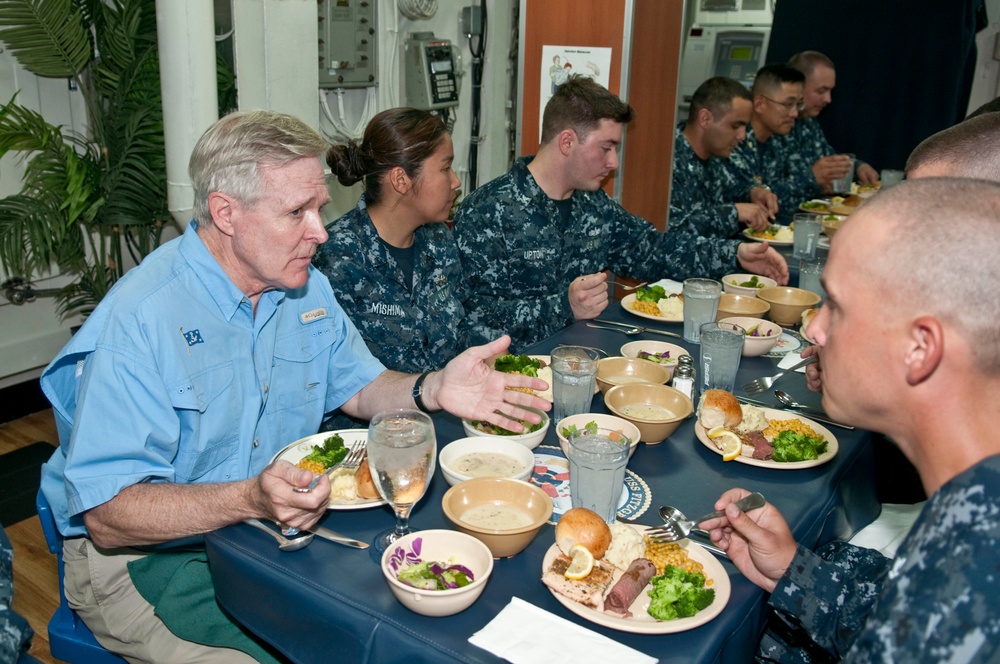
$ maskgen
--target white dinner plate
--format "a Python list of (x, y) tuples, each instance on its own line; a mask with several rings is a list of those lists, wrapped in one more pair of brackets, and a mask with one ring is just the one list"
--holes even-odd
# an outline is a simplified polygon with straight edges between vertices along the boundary
[[(797, 462), (779, 462), (772, 460), (763, 460), (742, 456), (736, 457), (735, 461), (754, 466), (784, 470), (792, 470), (809, 468), (821, 465), (827, 462), (835, 456), (839, 449), (839, 444), (837, 439), (829, 430), (818, 423), (806, 417), (796, 415), (792, 412), (764, 407), (760, 407), (767, 419), (782, 420), (797, 419), (809, 426), (827, 441), (827, 450), (816, 459)], [(694, 427), (696, 436), (700, 442), (712, 451), (720, 455), (724, 454), (708, 437), (705, 429), (700, 422), (696, 422)]]
[[(730, 580), (725, 570), (716, 558), (705, 549), (685, 538), (677, 543), (687, 551), (691, 559), (703, 565), (706, 579), (711, 580), (715, 595), (713, 603), (692, 617), (663, 621), (659, 621), (648, 614), (647, 609), (650, 602), (648, 594), (649, 585), (641, 591), (629, 608), (633, 615), (629, 618), (615, 613), (598, 611), (549, 589), (557, 601), (573, 613), (595, 624), (621, 631), (644, 634), (665, 634), (685, 631), (707, 623), (720, 614), (728, 602), (731, 592)], [(546, 553), (543, 560), (543, 575), (552, 562), (561, 552), (554, 543)], [(649, 528), (631, 523), (632, 528), (641, 533)], [(620, 570), (616, 570), (612, 586), (624, 573)]]
[(632, 306), (636, 300), (636, 294), (632, 293), (625, 296), (621, 301), (621, 305), (624, 310), (630, 314), (645, 318), (651, 320), (662, 322), (674, 322), (683, 323), (683, 312), (680, 316), (670, 317), (650, 314), (633, 309)]
[[(322, 447), (324, 440), (334, 435), (340, 435), (346, 447), (351, 448), (357, 444), (366, 445), (367, 439), (367, 429), (345, 429), (314, 434), (293, 442), (281, 450), (272, 458), (271, 462), (280, 459), (296, 464), (311, 451), (314, 445)], [(364, 509), (387, 504), (381, 497), (370, 499), (359, 498), (348, 502), (331, 499), (328, 510), (344, 511)]]
[[(744, 228), (742, 232), (743, 237), (752, 241), (762, 242), (766, 241), (775, 246), (789, 246), (793, 245), (793, 240), (776, 240), (765, 237), (758, 237), (752, 234), (752, 230), (749, 228)], [(787, 226), (782, 226), (782, 228), (787, 228)]]

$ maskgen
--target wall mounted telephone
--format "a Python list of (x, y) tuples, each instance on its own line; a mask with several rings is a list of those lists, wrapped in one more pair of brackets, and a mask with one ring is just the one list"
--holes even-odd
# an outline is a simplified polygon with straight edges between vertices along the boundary
[(452, 42), (445, 39), (437, 39), (431, 32), (419, 32), (411, 34), (405, 43), (405, 84), (407, 105), (422, 110), (434, 110), (457, 106), (459, 102), (459, 95), (456, 71), (456, 56)]

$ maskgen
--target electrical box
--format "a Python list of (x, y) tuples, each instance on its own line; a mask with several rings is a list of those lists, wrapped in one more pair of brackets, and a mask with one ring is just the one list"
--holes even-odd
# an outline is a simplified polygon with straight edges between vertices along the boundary
[(323, 88), (357, 88), (375, 86), (377, 77), (378, 32), (377, 27), (377, 0), (318, 0), (319, 86)]
[(405, 44), (405, 84), (407, 105), (422, 110), (433, 110), (457, 106), (459, 101), (455, 61), (452, 41), (435, 38), (431, 32), (411, 33)]

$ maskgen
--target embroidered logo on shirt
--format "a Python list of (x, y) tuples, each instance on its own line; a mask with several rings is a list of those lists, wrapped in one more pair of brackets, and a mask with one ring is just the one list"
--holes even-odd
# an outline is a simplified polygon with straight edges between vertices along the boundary
[(307, 323), (327, 317), (327, 312), (325, 308), (321, 307), (307, 312), (305, 312), (300, 315), (300, 319), (302, 323)]
[(545, 255), (544, 250), (538, 249), (533, 250), (524, 250), (524, 260), (539, 260), (544, 259)]
[(182, 332), (184, 337), (189, 347), (200, 343), (204, 343), (204, 340), (200, 333), (198, 329), (186, 332)]

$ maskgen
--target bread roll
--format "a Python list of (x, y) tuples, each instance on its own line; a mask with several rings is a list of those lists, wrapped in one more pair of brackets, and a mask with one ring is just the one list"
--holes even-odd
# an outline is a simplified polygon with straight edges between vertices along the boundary
[(734, 395), (727, 391), (719, 389), (712, 389), (704, 392), (699, 402), (698, 411), (698, 420), (706, 430), (721, 426), (732, 428), (738, 425), (742, 420), (742, 410), (739, 402)]
[(569, 550), (576, 544), (582, 545), (589, 550), (597, 561), (603, 558), (611, 542), (612, 537), (610, 529), (601, 517), (591, 510), (584, 508), (573, 508), (563, 514), (557, 523), (555, 532), (557, 545), (564, 555), (569, 555)]
[(371, 474), (370, 468), (367, 461), (367, 455), (366, 455), (354, 474), (356, 490), (358, 497), (364, 499), (372, 499), (379, 498), (379, 494), (377, 489), (374, 484)]
[(801, 317), (803, 329), (807, 326), (818, 313), (819, 309), (814, 308), (803, 311)]

